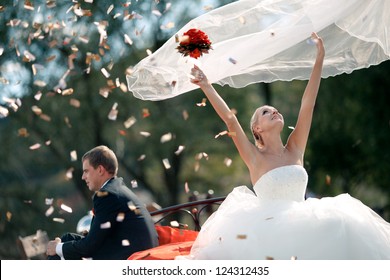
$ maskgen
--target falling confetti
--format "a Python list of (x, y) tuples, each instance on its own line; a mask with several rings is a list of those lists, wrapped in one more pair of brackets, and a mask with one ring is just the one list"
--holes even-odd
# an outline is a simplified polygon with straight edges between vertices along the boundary
[(75, 161), (77, 161), (77, 152), (74, 150), (70, 152), (70, 157), (72, 162)]
[(65, 222), (65, 219), (61, 218), (53, 218), (53, 220), (54, 222), (63, 223)]
[(184, 189), (185, 189), (185, 193), (189, 193), (190, 192), (190, 188), (189, 187), (188, 182), (185, 182)]
[(109, 195), (110, 194), (106, 191), (99, 191), (97, 192), (96, 193), (97, 197), (104, 197)]
[(64, 204), (61, 204), (60, 208), (65, 211), (69, 213), (72, 213), (73, 212), (71, 207), (68, 206)]
[(107, 229), (111, 228), (111, 224), (108, 220), (107, 222), (100, 224), (100, 228), (103, 229)]
[(117, 118), (118, 113), (117, 106), (118, 108), (118, 103), (115, 102), (108, 116), (108, 120), (109, 119), (113, 121), (115, 121)]
[(168, 159), (166, 158), (162, 160), (163, 164), (165, 169), (170, 169), (171, 167), (171, 166)]
[(119, 213), (118, 214), (116, 218), (116, 221), (119, 222), (123, 222), (123, 221), (125, 218), (125, 213), (121, 213), (123, 212)]
[(30, 150), (36, 150), (40, 148), (41, 146), (41, 144), (37, 143), (29, 147)]
[(130, 241), (126, 239), (122, 240), (122, 246), (130, 246)]
[(236, 238), (241, 240), (246, 239), (247, 239), (247, 235), (245, 234), (237, 234)]
[(169, 141), (172, 140), (172, 133), (167, 133), (163, 135), (160, 140), (161, 143), (164, 143)]
[(131, 180), (131, 184), (132, 188), (138, 188), (138, 184), (137, 180)]
[(175, 155), (180, 155), (181, 153), (185, 148), (185, 146), (181, 145), (180, 144), (178, 148), (175, 152), (174, 151)]
[(199, 103), (195, 104), (199, 107), (203, 107), (207, 105), (206, 104), (207, 99), (205, 98), (203, 98), (201, 103)]

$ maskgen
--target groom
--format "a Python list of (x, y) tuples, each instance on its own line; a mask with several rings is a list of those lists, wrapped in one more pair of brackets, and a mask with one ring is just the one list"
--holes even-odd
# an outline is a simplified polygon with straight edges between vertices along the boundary
[(94, 192), (93, 199), (93, 212), (94, 216), (91, 223), (90, 231), (85, 237), (74, 233), (68, 233), (48, 243), (47, 251), (48, 259), (103, 259), (124, 260), (128, 258), (132, 253), (154, 247), (158, 245), (157, 233), (156, 233), (153, 220), (143, 204), (139, 199), (124, 183), (122, 178), (117, 177), (118, 166), (118, 162), (114, 152), (105, 146), (98, 146), (89, 151), (82, 157), (83, 173), (82, 178), (86, 183), (89, 189)]

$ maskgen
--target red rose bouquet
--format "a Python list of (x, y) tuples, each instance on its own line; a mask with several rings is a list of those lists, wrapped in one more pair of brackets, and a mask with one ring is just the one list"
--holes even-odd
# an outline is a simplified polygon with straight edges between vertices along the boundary
[(183, 54), (183, 56), (189, 56), (196, 59), (203, 55), (203, 53), (208, 53), (208, 49), (212, 49), (211, 42), (206, 34), (202, 31), (198, 29), (191, 29), (185, 32), (181, 38), (177, 36), (176, 38), (180, 45), (176, 48), (178, 52)]

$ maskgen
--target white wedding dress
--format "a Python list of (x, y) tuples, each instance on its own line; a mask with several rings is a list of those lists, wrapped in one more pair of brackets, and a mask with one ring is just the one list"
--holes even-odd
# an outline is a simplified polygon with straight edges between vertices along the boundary
[(390, 259), (390, 224), (361, 202), (347, 194), (319, 199), (314, 198), (304, 199), (308, 177), (304, 168), (299, 165), (289, 165), (274, 169), (262, 176), (254, 186), (255, 194), (245, 186), (236, 187), (227, 197), (216, 212), (205, 222), (192, 248), (190, 255), (177, 258), (181, 259), (273, 259), (279, 260), (286, 259), (326, 260), (355, 259)]

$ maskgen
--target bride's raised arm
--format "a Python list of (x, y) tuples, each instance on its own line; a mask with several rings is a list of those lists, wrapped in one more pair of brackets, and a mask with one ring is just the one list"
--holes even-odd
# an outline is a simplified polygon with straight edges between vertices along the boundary
[(219, 116), (225, 123), (236, 147), (241, 157), (246, 164), (250, 169), (254, 163), (254, 156), (256, 148), (249, 140), (246, 135), (241, 126), (235, 115), (231, 110), (226, 103), (222, 98), (217, 92), (208, 80), (206, 76), (203, 72), (199, 67), (195, 65), (190, 72), (193, 76), (191, 82), (199, 86), (202, 90), (215, 110)]
[(301, 100), (301, 105), (297, 121), (295, 128), (290, 135), (286, 143), (287, 149), (292, 150), (298, 153), (303, 157), (305, 150), (310, 130), (314, 108), (320, 84), (323, 64), (325, 53), (323, 42), (321, 38), (315, 33), (312, 33), (312, 40), (316, 43), (317, 49), (317, 54), (310, 78), (307, 85)]

